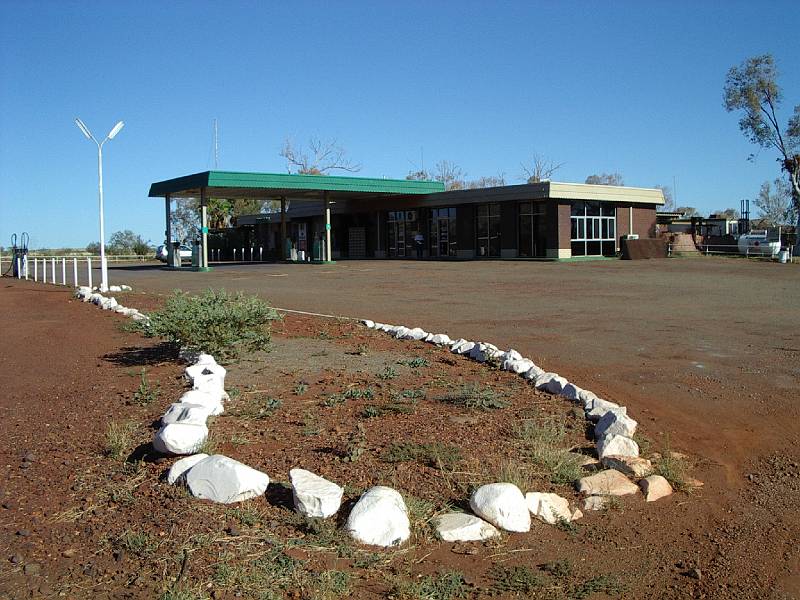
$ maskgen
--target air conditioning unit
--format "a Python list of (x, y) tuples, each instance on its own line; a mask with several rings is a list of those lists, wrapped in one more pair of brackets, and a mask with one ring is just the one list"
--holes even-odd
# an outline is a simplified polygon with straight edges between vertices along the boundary
[(624, 239), (631, 240), (637, 240), (639, 239), (639, 235), (637, 234), (627, 234), (624, 236)]

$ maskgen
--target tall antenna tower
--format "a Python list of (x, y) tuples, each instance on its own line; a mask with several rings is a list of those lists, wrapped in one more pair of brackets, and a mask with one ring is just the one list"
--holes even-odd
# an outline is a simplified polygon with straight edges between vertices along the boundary
[(219, 167), (219, 150), (218, 127), (218, 122), (217, 118), (214, 118), (213, 123), (213, 136), (214, 158), (214, 168), (216, 171)]

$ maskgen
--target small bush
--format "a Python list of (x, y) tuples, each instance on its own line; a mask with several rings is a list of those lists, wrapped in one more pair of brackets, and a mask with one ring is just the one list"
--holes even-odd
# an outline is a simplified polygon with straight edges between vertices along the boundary
[(514, 431), (515, 435), (525, 447), (525, 451), (535, 466), (539, 467), (545, 476), (554, 484), (570, 484), (584, 476), (581, 465), (581, 457), (568, 451), (564, 446), (566, 435), (564, 424), (555, 417), (537, 422), (530, 420), (526, 420), (516, 427)]
[(506, 593), (510, 592), (518, 595), (522, 593), (529, 594), (542, 588), (545, 584), (540, 577), (529, 567), (523, 565), (510, 567), (498, 566), (494, 567), (489, 571), (489, 575), (493, 581), (491, 588), (494, 592)]
[(152, 554), (158, 547), (158, 541), (145, 532), (135, 532), (133, 531), (127, 531), (117, 539), (116, 546), (120, 549), (124, 550), (136, 556), (144, 556)]
[(468, 598), (469, 589), (463, 574), (457, 571), (448, 571), (437, 575), (428, 575), (415, 582), (405, 580), (395, 582), (391, 591), (391, 597), (403, 600), (455, 600)]
[(384, 380), (388, 380), (393, 379), (398, 375), (396, 371), (392, 366), (387, 366), (382, 372), (377, 375), (380, 379)]
[(421, 368), (430, 366), (430, 362), (426, 358), (422, 357), (416, 357), (409, 360), (404, 361), (400, 361), (400, 364), (404, 364), (411, 368)]
[(280, 317), (265, 301), (253, 296), (247, 296), (242, 293), (229, 294), (224, 290), (210, 290), (196, 297), (177, 290), (168, 300), (164, 307), (149, 314), (150, 320), (139, 322), (138, 327), (146, 336), (163, 338), (174, 344), (196, 351), (209, 353), (221, 360), (237, 359), (243, 352), (266, 350), (270, 339), (270, 322)]

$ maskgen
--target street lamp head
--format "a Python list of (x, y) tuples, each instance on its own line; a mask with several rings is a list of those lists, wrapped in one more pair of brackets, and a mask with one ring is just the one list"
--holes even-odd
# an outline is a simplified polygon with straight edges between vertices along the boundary
[(113, 128), (109, 133), (107, 137), (109, 140), (114, 138), (124, 126), (124, 122), (123, 121), (119, 121)]
[(82, 121), (81, 119), (77, 118), (76, 117), (75, 122), (87, 139), (92, 140), (94, 139), (92, 135), (86, 126)]

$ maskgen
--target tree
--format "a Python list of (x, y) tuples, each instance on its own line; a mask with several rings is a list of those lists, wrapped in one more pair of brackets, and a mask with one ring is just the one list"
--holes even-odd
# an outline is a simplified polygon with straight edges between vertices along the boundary
[(194, 198), (177, 198), (171, 217), (172, 241), (182, 244), (188, 244), (200, 236), (199, 201)]
[(795, 208), (792, 202), (791, 191), (788, 182), (777, 177), (771, 185), (769, 181), (765, 181), (761, 186), (758, 196), (754, 201), (754, 205), (759, 209), (759, 216), (770, 226), (778, 226), (790, 224), (796, 221), (797, 217)]
[(112, 234), (107, 245), (107, 249), (111, 254), (126, 255), (142, 255), (149, 254), (152, 249), (148, 241), (144, 240), (141, 235), (137, 234), (130, 230), (122, 230)]
[(728, 208), (721, 211), (716, 211), (710, 216), (715, 216), (718, 218), (724, 218), (728, 220), (736, 220), (740, 218), (740, 214), (738, 210), (733, 208)]
[(471, 180), (466, 184), (467, 189), (476, 189), (492, 187), (505, 186), (505, 173), (499, 173), (498, 175), (492, 176), (483, 176), (475, 180)]
[(434, 180), (444, 183), (446, 191), (464, 189), (466, 185), (464, 180), (465, 174), (459, 166), (453, 162), (446, 160), (441, 160), (435, 164)]
[(94, 255), (99, 255), (100, 253), (100, 243), (98, 242), (92, 242), (87, 245), (85, 249), (87, 253)]
[(526, 163), (520, 163), (522, 171), (522, 177), (529, 183), (538, 183), (551, 178), (552, 174), (560, 168), (565, 163), (556, 163), (550, 159), (534, 153), (530, 161)]
[[(777, 71), (774, 59), (769, 53), (749, 58), (737, 67), (732, 67), (728, 72), (724, 88), (724, 106), (728, 112), (741, 111), (739, 126), (743, 134), (753, 143), (763, 148), (776, 150), (779, 155), (778, 160), (782, 169), (788, 176), (791, 191), (792, 205), (796, 213), (797, 232), (800, 232), (800, 105), (795, 106), (793, 115), (788, 121), (786, 128), (782, 131), (777, 114), (777, 109), (782, 100), (782, 91), (777, 82)], [(792, 251), (795, 256), (800, 255), (800, 235)]]
[(694, 217), (698, 217), (702, 215), (699, 212), (695, 207), (685, 206), (676, 207), (674, 211), (682, 214), (685, 218)]
[(623, 176), (619, 173), (603, 173), (599, 175), (594, 174), (587, 177), (585, 181), (586, 184), (618, 186), (624, 186)]
[(665, 201), (664, 205), (657, 210), (660, 212), (675, 212), (675, 204), (673, 195), (672, 188), (668, 186), (658, 185), (654, 185), (655, 189), (660, 189), (664, 197)]
[(289, 138), (286, 139), (280, 154), (287, 162), (287, 172), (301, 174), (322, 175), (334, 170), (340, 170), (350, 172), (359, 172), (362, 166), (347, 158), (345, 149), (340, 146), (335, 139), (325, 141), (312, 137), (309, 141), (307, 149), (302, 146), (295, 145)]

